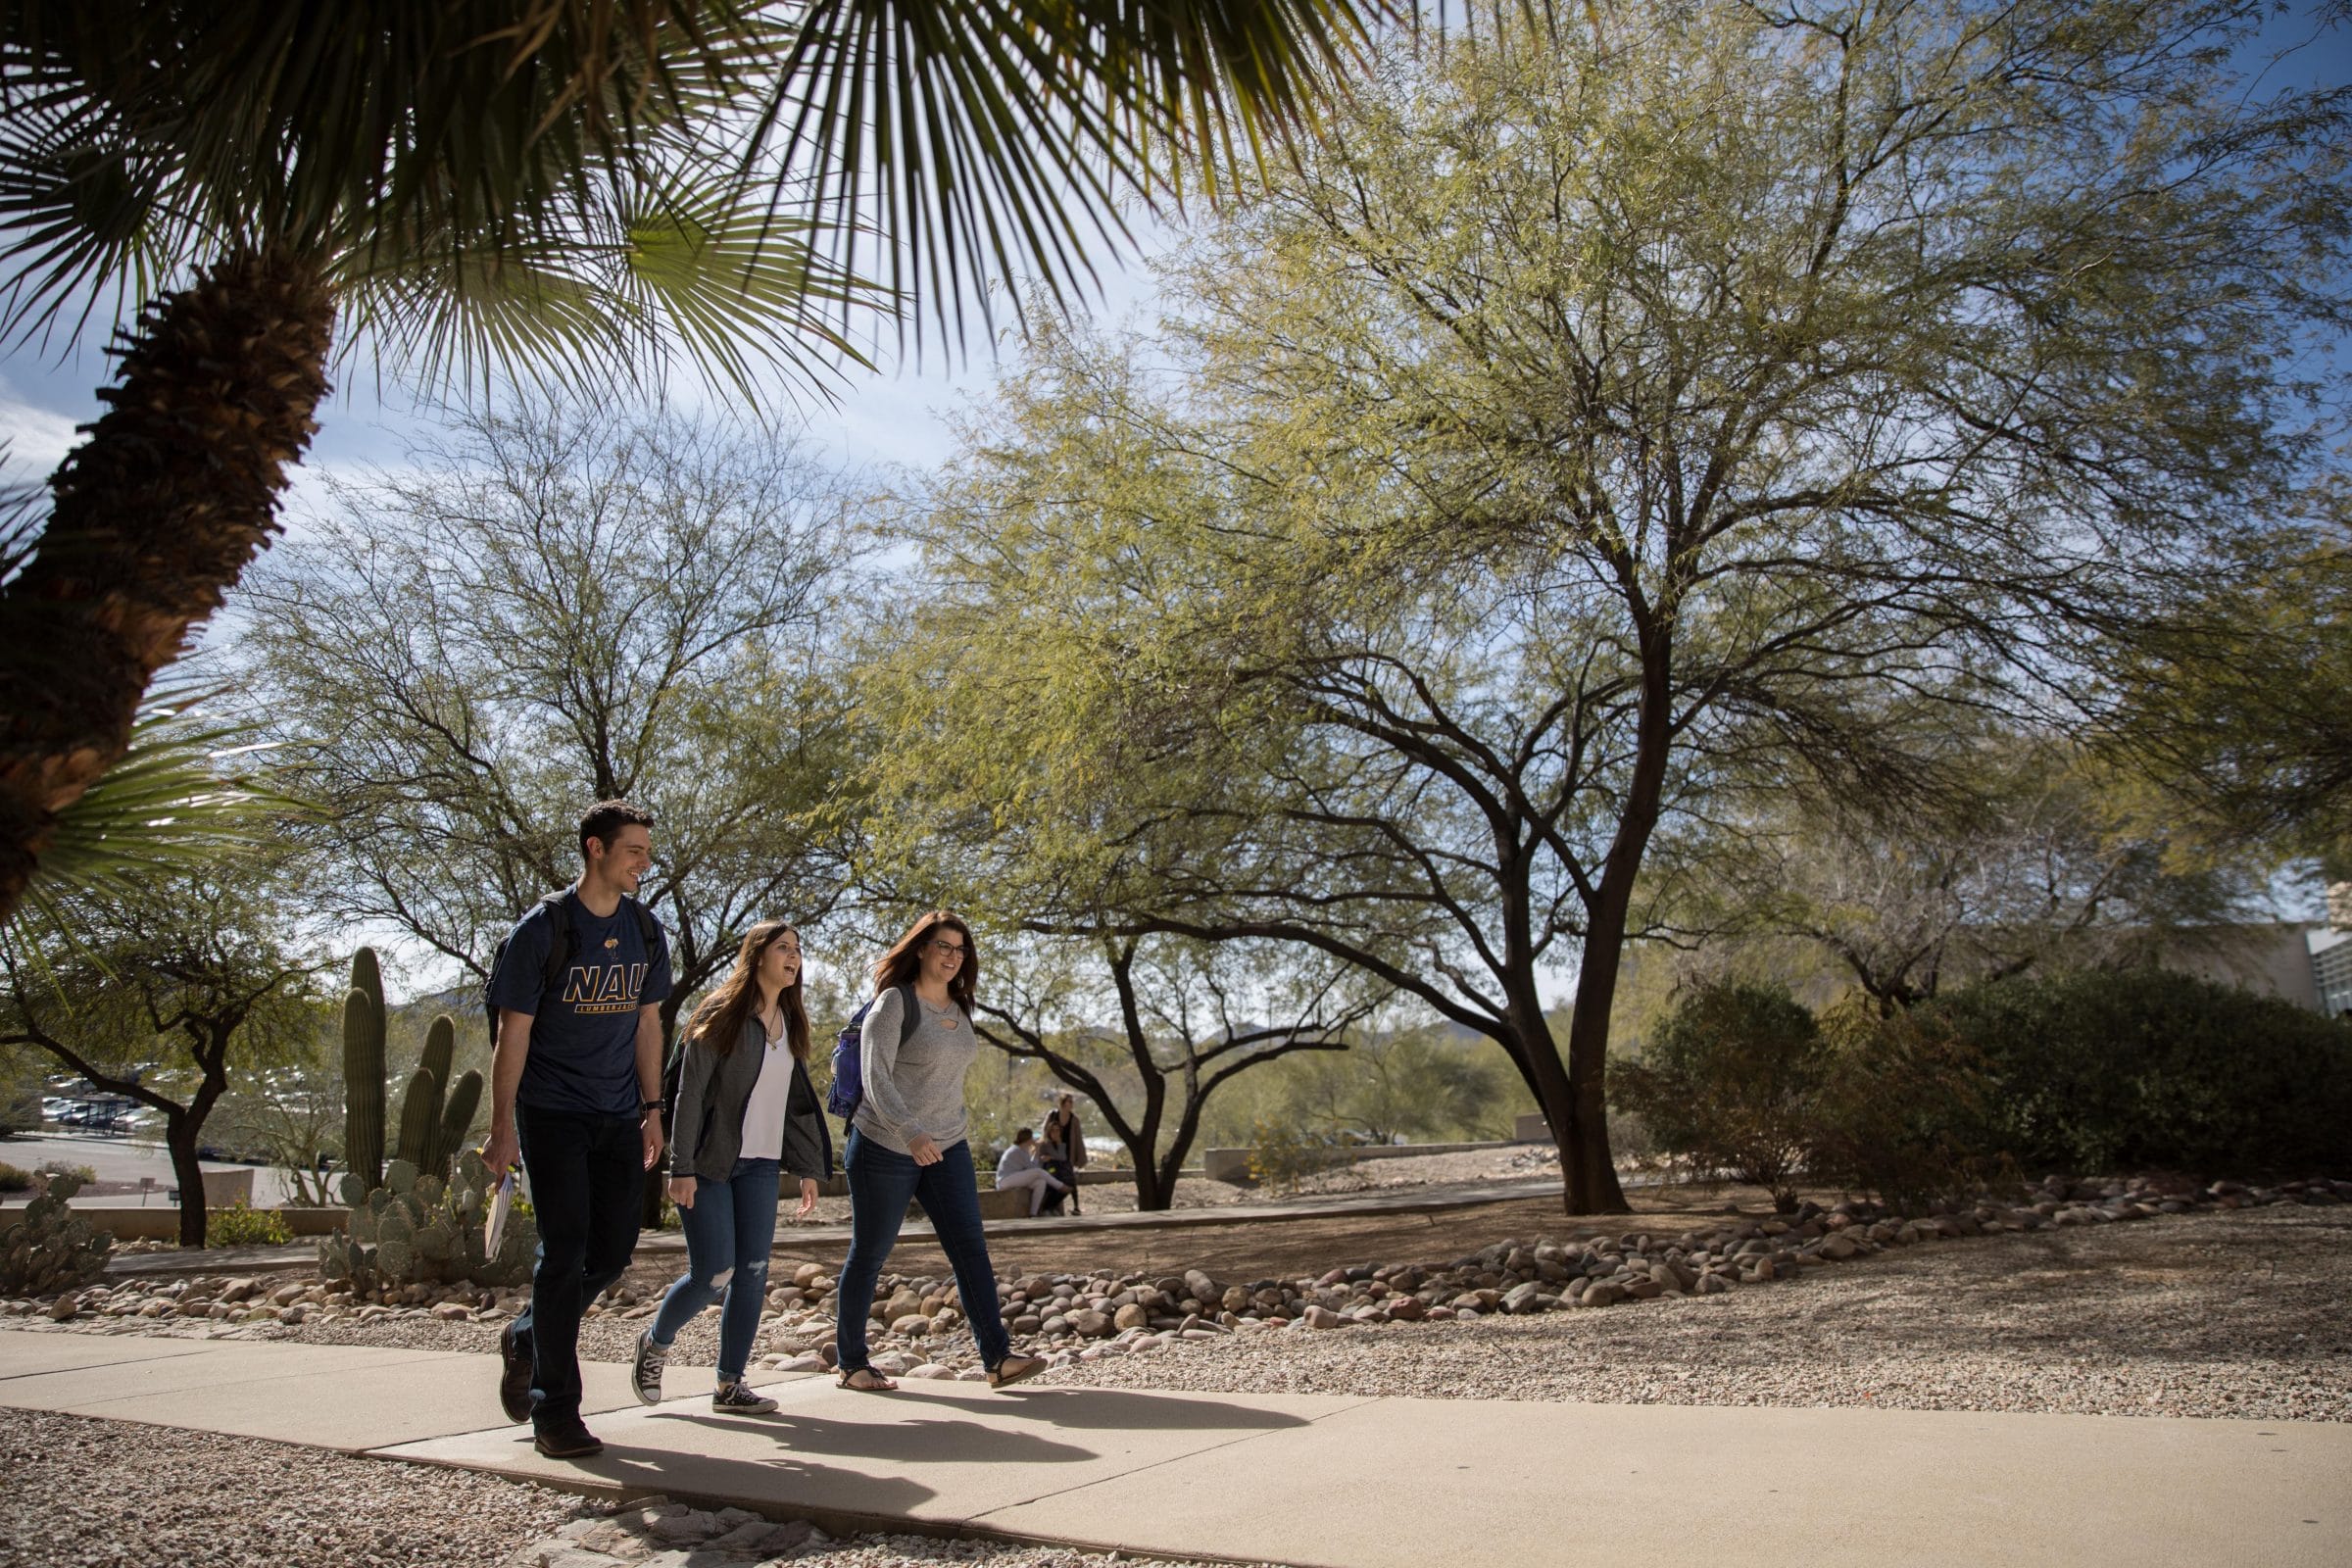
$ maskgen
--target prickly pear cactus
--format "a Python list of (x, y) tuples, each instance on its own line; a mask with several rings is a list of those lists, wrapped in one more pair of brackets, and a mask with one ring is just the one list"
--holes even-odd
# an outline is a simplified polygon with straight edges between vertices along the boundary
[(387, 1170), (387, 1185), (369, 1191), (352, 1212), (347, 1234), (321, 1239), (318, 1262), (323, 1279), (364, 1292), (417, 1283), (464, 1282), (489, 1286), (517, 1285), (528, 1279), (536, 1250), (536, 1229), (527, 1216), (511, 1216), (497, 1255), (484, 1253), (484, 1228), (495, 1184), (476, 1152), (462, 1152), (447, 1181), (395, 1160)]
[(58, 1173), (47, 1177), (42, 1191), (27, 1203), (20, 1218), (0, 1233), (0, 1295), (15, 1297), (53, 1296), (90, 1283), (102, 1273), (114, 1243), (110, 1233), (96, 1231), (67, 1204), (81, 1184), (77, 1177)]

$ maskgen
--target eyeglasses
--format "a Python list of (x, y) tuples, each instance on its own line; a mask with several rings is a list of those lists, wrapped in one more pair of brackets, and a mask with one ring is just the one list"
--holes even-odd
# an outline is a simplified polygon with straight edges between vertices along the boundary
[(959, 957), (965, 955), (968, 950), (964, 944), (944, 939), (933, 939), (928, 946), (944, 955), (950, 955)]

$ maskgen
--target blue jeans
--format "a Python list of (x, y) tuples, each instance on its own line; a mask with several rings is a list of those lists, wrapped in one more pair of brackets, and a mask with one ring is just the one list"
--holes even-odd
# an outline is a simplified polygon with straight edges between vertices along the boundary
[(698, 1177), (694, 1203), (679, 1210), (689, 1253), (689, 1270), (670, 1285), (652, 1328), (652, 1339), (663, 1348), (673, 1343), (678, 1330), (723, 1293), (717, 1381), (722, 1386), (740, 1379), (746, 1370), (762, 1310), (774, 1237), (781, 1163), (774, 1158), (739, 1158), (725, 1182)]
[(516, 1129), (536, 1218), (538, 1249), (531, 1299), (513, 1324), (517, 1340), (530, 1346), (534, 1361), (535, 1424), (553, 1430), (577, 1422), (581, 1396), (576, 1338), (585, 1307), (626, 1270), (638, 1239), (644, 1179), (642, 1125), (637, 1118), (562, 1112), (517, 1105)]
[(993, 1368), (1011, 1351), (1003, 1322), (979, 1212), (975, 1173), (967, 1142), (943, 1149), (941, 1161), (927, 1166), (868, 1140), (853, 1126), (845, 1147), (844, 1165), (851, 1191), (853, 1238), (837, 1286), (839, 1368), (848, 1373), (868, 1366), (867, 1326), (877, 1281), (899, 1235), (910, 1201), (919, 1200), (953, 1267), (962, 1304), (984, 1366)]

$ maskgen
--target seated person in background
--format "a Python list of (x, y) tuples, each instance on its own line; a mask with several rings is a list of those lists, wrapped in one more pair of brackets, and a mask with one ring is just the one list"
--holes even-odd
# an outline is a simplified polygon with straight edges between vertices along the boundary
[(1067, 1192), (1067, 1185), (1044, 1169), (1036, 1153), (1032, 1130), (1024, 1127), (1017, 1131), (1014, 1143), (1004, 1151), (1000, 1160), (997, 1176), (997, 1189), (1027, 1188), (1030, 1192), (1030, 1215), (1035, 1218), (1042, 1207), (1048, 1192)]

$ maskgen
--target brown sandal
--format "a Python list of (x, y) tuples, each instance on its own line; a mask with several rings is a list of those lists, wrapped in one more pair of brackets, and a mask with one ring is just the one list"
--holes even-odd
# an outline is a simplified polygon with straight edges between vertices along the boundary
[(1041, 1357), (1009, 1354), (988, 1370), (988, 1381), (991, 1389), (1002, 1389), (1034, 1377), (1048, 1368), (1049, 1362)]
[(898, 1386), (869, 1365), (840, 1372), (837, 1381), (837, 1387), (855, 1392), (869, 1393), (895, 1392)]

